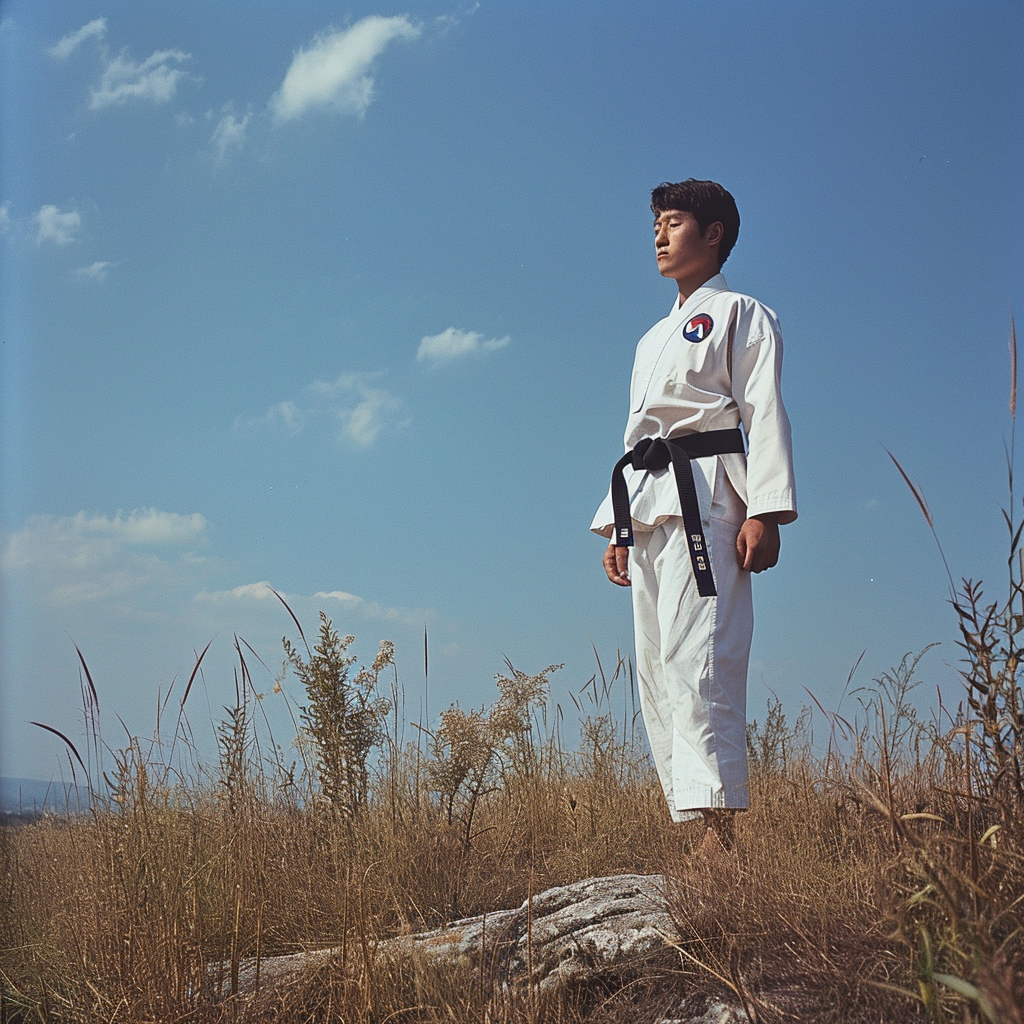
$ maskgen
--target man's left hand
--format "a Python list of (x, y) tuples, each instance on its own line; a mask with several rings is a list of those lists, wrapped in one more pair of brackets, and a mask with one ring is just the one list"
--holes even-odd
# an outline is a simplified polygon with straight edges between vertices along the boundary
[(779, 525), (775, 514), (766, 514), (746, 519), (740, 529), (736, 544), (739, 563), (743, 570), (758, 573), (776, 565), (779, 559), (780, 545)]

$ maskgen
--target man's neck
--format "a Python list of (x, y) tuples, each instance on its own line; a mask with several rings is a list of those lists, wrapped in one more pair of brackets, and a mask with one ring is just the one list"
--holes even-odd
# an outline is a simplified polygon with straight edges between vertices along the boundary
[(715, 267), (709, 271), (705, 270), (677, 280), (679, 292), (679, 305), (682, 306), (694, 292), (720, 273), (720, 268)]

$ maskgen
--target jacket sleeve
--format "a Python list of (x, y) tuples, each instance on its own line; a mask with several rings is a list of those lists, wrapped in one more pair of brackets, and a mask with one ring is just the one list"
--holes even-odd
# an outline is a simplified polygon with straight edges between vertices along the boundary
[(731, 346), (732, 366), (732, 391), (748, 441), (747, 472), (747, 517), (772, 512), (781, 513), (779, 523), (789, 523), (797, 518), (796, 496), (792, 454), (791, 426), (781, 396), (782, 339), (779, 324), (773, 312), (754, 300), (745, 298), (739, 302)]

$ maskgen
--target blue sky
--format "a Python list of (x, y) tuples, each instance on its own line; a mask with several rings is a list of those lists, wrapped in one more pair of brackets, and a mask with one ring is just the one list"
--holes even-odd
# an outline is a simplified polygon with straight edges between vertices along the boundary
[(423, 697), (422, 630), (431, 634), (430, 709), (490, 702), (504, 657), (530, 672), (561, 661), (553, 695), (564, 707), (595, 670), (591, 641), (606, 662), (633, 643), (628, 596), (602, 578), (602, 541), (586, 532), (620, 448), (634, 343), (671, 306), (674, 286), (656, 274), (647, 196), (657, 182), (691, 177), (719, 179), (737, 197), (743, 225), (726, 277), (779, 312), (786, 344), (784, 392), (794, 427), (801, 519), (784, 530), (781, 566), (757, 580), (750, 714), (759, 714), (771, 689), (795, 712), (808, 694), (834, 707), (859, 653), (861, 684), (933, 640), (922, 675), (955, 695), (956, 635), (942, 566), (921, 515), (883, 450), (890, 447), (925, 491), (955, 576), (1004, 577), (1009, 314), (1022, 303), (1024, 9), (1017, 3), (515, 3), (378, 5), (7, 1), (0, 6), (0, 300), (2, 398), (0, 774), (48, 776), (63, 753), (29, 719), (81, 735), (75, 643), (89, 661), (113, 743), (114, 711), (143, 736), (153, 729), (157, 697), (213, 638), (193, 722), (201, 733), (231, 693), (232, 633), (241, 634), (276, 672), (292, 622), (264, 584), (283, 592), (310, 632), (322, 607), (368, 662), (382, 637), (394, 639), (411, 718)]

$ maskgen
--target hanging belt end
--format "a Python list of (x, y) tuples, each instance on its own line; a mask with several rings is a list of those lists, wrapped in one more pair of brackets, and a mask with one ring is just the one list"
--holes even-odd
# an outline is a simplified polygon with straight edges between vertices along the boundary
[(630, 547), (634, 545), (633, 531), (630, 525), (625, 527), (616, 527), (614, 532), (615, 534), (614, 544), (617, 546), (623, 546)]

